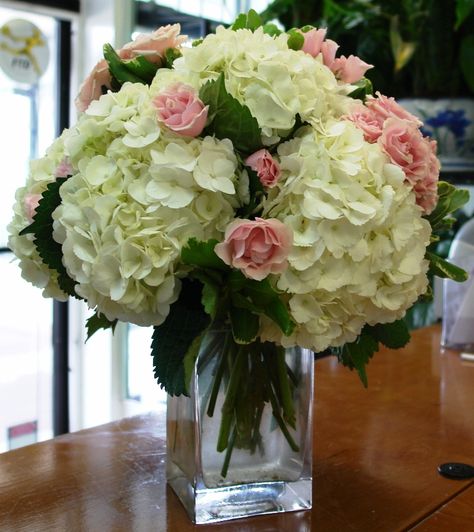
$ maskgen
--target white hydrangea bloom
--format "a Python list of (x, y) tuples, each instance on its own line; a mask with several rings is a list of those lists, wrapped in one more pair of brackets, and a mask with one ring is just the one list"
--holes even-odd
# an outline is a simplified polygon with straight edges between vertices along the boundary
[(48, 149), (44, 158), (37, 160), (33, 160), (30, 164), (30, 173), (25, 186), (18, 189), (15, 196), (15, 203), (13, 207), (14, 216), (7, 228), (9, 235), (8, 245), (18, 259), (23, 278), (39, 288), (43, 289), (43, 296), (65, 301), (67, 297), (58, 286), (56, 272), (50, 271), (40, 258), (34, 243), (34, 237), (31, 233), (20, 237), (19, 233), (30, 224), (25, 207), (25, 199), (27, 195), (40, 195), (45, 191), (48, 184), (56, 180), (56, 169), (64, 159), (64, 139), (67, 134), (63, 134)]
[(350, 85), (338, 83), (333, 73), (318, 60), (303, 52), (288, 49), (287, 36), (283, 34), (274, 38), (264, 34), (262, 27), (253, 32), (244, 28), (236, 31), (219, 26), (215, 33), (207, 36), (198, 47), (181, 49), (183, 56), (175, 61), (172, 70), (160, 69), (152, 83), (151, 92), (157, 93), (174, 83), (181, 82), (192, 86), (197, 90), (208, 81), (216, 79), (220, 73), (224, 73), (226, 90), (248, 108), (261, 127), (265, 145), (276, 142), (294, 127), (297, 113), (302, 120), (317, 126), (321, 125), (331, 116), (337, 118), (348, 112), (352, 100), (344, 96), (350, 89)]
[(276, 187), (270, 190), (264, 205), (264, 217), (277, 218), (293, 229), (294, 241), (289, 258), (289, 268), (273, 281), (288, 302), (291, 314), (297, 326), (292, 337), (285, 337), (270, 320), (262, 319), (262, 338), (288, 346), (296, 344), (319, 351), (355, 340), (365, 323), (372, 324), (390, 322), (402, 317), (406, 311), (426, 289), (428, 263), (424, 259), (425, 249), (429, 242), (431, 229), (415, 202), (415, 196), (404, 183), (404, 174), (400, 168), (390, 164), (377, 145), (364, 142), (362, 134), (352, 123), (345, 121), (336, 122), (330, 119), (323, 128), (302, 128), (295, 138), (278, 146), (278, 155), (282, 176)]
[(160, 130), (151, 101), (149, 90), (145, 85), (126, 84), (119, 93), (109, 93), (93, 104), (80, 119), (65, 143), (70, 159), (77, 164), (78, 172), (61, 187), (62, 204), (55, 212), (55, 239), (63, 245), (64, 263), (70, 276), (77, 281), (76, 292), (110, 319), (118, 319), (142, 325), (156, 325), (163, 322), (179, 293), (179, 278), (187, 272), (179, 263), (181, 250), (191, 236), (201, 240), (222, 237), (226, 227), (234, 217), (234, 209), (242, 204), (236, 196), (236, 188), (241, 187), (237, 159), (230, 141), (211, 138), (195, 139), (177, 135), (166, 129)]

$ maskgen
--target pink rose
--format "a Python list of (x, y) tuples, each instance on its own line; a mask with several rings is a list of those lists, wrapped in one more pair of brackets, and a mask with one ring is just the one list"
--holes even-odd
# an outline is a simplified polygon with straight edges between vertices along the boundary
[(178, 48), (188, 37), (179, 35), (180, 31), (180, 24), (162, 26), (150, 34), (139, 34), (135, 40), (125, 45), (119, 52), (121, 59), (128, 59), (143, 55), (148, 60), (153, 63), (157, 63), (161, 61), (165, 51), (170, 48)]
[(24, 198), (24, 207), (27, 219), (28, 219), (29, 223), (33, 223), (33, 217), (35, 216), (37, 207), (38, 207), (41, 196), (40, 194), (33, 194), (31, 193), (26, 195)]
[(280, 168), (278, 163), (272, 156), (269, 151), (265, 149), (261, 149), (251, 155), (246, 159), (245, 164), (256, 172), (262, 185), (270, 188), (274, 187), (277, 183), (281, 174)]
[(430, 213), (436, 205), (437, 197), (437, 186), (439, 175), (440, 165), (436, 155), (436, 143), (422, 136), (418, 127), (414, 122), (397, 118), (388, 118), (384, 123), (382, 134), (377, 141), (383, 150), (389, 157), (391, 162), (402, 168), (406, 176), (406, 180), (412, 185), (417, 199), (417, 204), (421, 206), (426, 214)]
[(75, 100), (76, 109), (80, 112), (84, 112), (89, 106), (92, 101), (98, 100), (103, 93), (101, 88), (104, 86), (108, 89), (110, 89), (111, 78), (107, 62), (103, 59), (97, 63), (89, 75), (84, 81), (80, 87), (79, 92)]
[(302, 51), (309, 54), (315, 58), (321, 51), (321, 46), (324, 40), (327, 30), (328, 29), (318, 29), (314, 28), (305, 33), (301, 32), (304, 38), (304, 43), (302, 47)]
[(246, 277), (259, 281), (265, 278), (270, 274), (281, 273), (288, 267), (287, 259), (292, 243), (293, 238), (291, 230), (277, 219), (265, 219), (257, 218), (253, 220), (247, 220), (235, 219), (226, 229), (224, 242), (215, 245), (215, 253), (228, 265), (241, 270)]
[(208, 113), (208, 107), (199, 99), (195, 90), (191, 87), (182, 83), (176, 83), (162, 92), (153, 100), (153, 104), (157, 109), (158, 119), (166, 125), (170, 129), (184, 136), (195, 137), (201, 133), (205, 126)]
[(420, 127), (422, 123), (418, 118), (407, 111), (395, 101), (394, 97), (388, 97), (383, 95), (379, 92), (376, 93), (377, 98), (368, 95), (366, 102), (367, 107), (371, 110), (378, 119), (382, 125), (387, 118), (395, 117), (413, 122), (413, 123)]
[(64, 158), (58, 166), (55, 171), (55, 176), (58, 177), (66, 177), (72, 175), (73, 171), (73, 169), (67, 158)]
[[(186, 40), (186, 36), (179, 36), (180, 24), (175, 24), (161, 27), (151, 34), (140, 34), (136, 40), (127, 44), (121, 49), (116, 51), (121, 59), (130, 59), (143, 54), (149, 62), (156, 63), (160, 62), (165, 52), (168, 48), (174, 48), (178, 47)], [(78, 95), (75, 100), (75, 105), (79, 112), (84, 112), (89, 106), (92, 101), (99, 99), (102, 94), (102, 87), (111, 88), (111, 78), (107, 63), (104, 59), (98, 62), (89, 75), (84, 81), (80, 87)]]
[(355, 123), (355, 125), (363, 131), (365, 140), (371, 143), (375, 143), (382, 133), (382, 123), (377, 115), (373, 111), (362, 104), (355, 104), (349, 116), (344, 117)]
[(321, 45), (321, 52), (323, 56), (323, 64), (331, 69), (333, 64), (335, 60), (336, 53), (339, 46), (336, 42), (330, 39), (326, 39)]
[(360, 80), (364, 75), (367, 70), (373, 67), (373, 65), (368, 64), (359, 58), (351, 54), (349, 57), (342, 56), (334, 60), (330, 68), (336, 76), (336, 77), (346, 83), (354, 83)]

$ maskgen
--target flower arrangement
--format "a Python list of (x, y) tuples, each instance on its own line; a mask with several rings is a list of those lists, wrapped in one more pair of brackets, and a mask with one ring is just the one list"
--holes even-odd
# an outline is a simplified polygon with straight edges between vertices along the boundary
[[(336, 57), (337, 44), (325, 37), (325, 30), (308, 27), (284, 33), (271, 24), (264, 25), (253, 11), (187, 47), (177, 25), (160, 28), (117, 51), (106, 44), (104, 56), (81, 87), (77, 102), (80, 113), (77, 123), (62, 133), (43, 158), (33, 162), (26, 186), (18, 190), (8, 243), (19, 259), (24, 278), (43, 289), (43, 295), (63, 300), (70, 296), (85, 300), (94, 313), (87, 323), (89, 336), (100, 328), (114, 327), (117, 320), (154, 328), (152, 350), (157, 380), (172, 395), (185, 394), (204, 333), (218, 321), (230, 325), (235, 346), (250, 346), (257, 356), (270, 346), (300, 346), (319, 352), (331, 348), (343, 364), (357, 371), (366, 385), (365, 367), (380, 343), (397, 349), (410, 340), (402, 316), (428, 288), (427, 271), (462, 281), (466, 273), (426, 250), (438, 233), (453, 223), (449, 215), (467, 200), (467, 193), (438, 181), (439, 167), (435, 143), (422, 135), (420, 122), (389, 97), (373, 92), (364, 74), (371, 66), (354, 56)], [(288, 392), (291, 376), (282, 364), (269, 389), (275, 392), (272, 409), (286, 435), (293, 422)], [(228, 425), (219, 441), (218, 450), (230, 447), (229, 428), (236, 414), (231, 407), (222, 423)], [(263, 358), (270, 364), (279, 364), (277, 355)], [(246, 379), (244, 369), (233, 380)]]

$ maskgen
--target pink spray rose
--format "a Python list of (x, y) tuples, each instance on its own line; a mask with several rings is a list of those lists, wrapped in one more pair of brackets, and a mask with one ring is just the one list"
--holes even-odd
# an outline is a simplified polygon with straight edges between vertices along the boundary
[(382, 134), (377, 141), (383, 150), (389, 157), (391, 162), (402, 168), (408, 181), (412, 186), (417, 198), (417, 202), (428, 215), (436, 205), (437, 197), (437, 186), (439, 175), (440, 165), (436, 155), (436, 142), (423, 137), (416, 123), (398, 118), (389, 118), (385, 121)]
[(327, 30), (328, 29), (319, 29), (313, 28), (307, 32), (302, 34), (304, 38), (304, 42), (302, 47), (302, 51), (307, 53), (314, 57), (316, 57), (321, 51), (321, 46), (324, 40)]
[(272, 273), (281, 273), (288, 267), (287, 259), (292, 243), (293, 238), (291, 230), (277, 219), (265, 219), (257, 218), (253, 220), (235, 219), (226, 229), (224, 242), (215, 245), (215, 252), (225, 263), (235, 268), (240, 269), (245, 276), (258, 281), (262, 280)]
[[(186, 36), (179, 36), (180, 24), (163, 26), (159, 28), (151, 34), (140, 34), (136, 40), (127, 44), (121, 49), (116, 51), (121, 59), (130, 59), (142, 55), (146, 56), (147, 60), (153, 63), (159, 63), (164, 55), (165, 51), (169, 48), (174, 48), (178, 47), (186, 40)], [(89, 75), (84, 81), (81, 86), (75, 101), (75, 105), (79, 112), (84, 112), (89, 106), (92, 101), (99, 99), (102, 94), (102, 87), (111, 88), (111, 78), (107, 63), (104, 59), (98, 62)]]
[(418, 126), (422, 126), (422, 122), (418, 118), (407, 111), (400, 105), (395, 100), (393, 97), (388, 97), (383, 95), (379, 92), (377, 92), (376, 97), (368, 96), (366, 102), (367, 107), (373, 112), (374, 116), (378, 119), (381, 124), (388, 118), (394, 117), (406, 120), (412, 122)]
[(157, 109), (158, 119), (170, 129), (184, 136), (195, 137), (201, 133), (205, 126), (208, 113), (208, 108), (199, 98), (195, 90), (191, 87), (182, 83), (176, 83), (160, 93), (152, 102)]
[(349, 57), (342, 56), (334, 60), (330, 68), (336, 76), (339, 79), (346, 83), (354, 83), (360, 80), (364, 75), (367, 70), (373, 67), (373, 65), (368, 64), (359, 58), (351, 54)]
[(159, 28), (150, 34), (139, 34), (134, 41), (127, 44), (121, 49), (119, 54), (122, 59), (130, 59), (141, 55), (145, 56), (147, 60), (153, 63), (159, 63), (167, 49), (179, 47), (188, 37), (179, 35), (180, 29), (179, 23), (173, 25), (167, 25)]
[(254, 170), (257, 174), (262, 185), (271, 188), (275, 186), (278, 181), (281, 174), (280, 168), (278, 163), (272, 156), (269, 151), (265, 149), (261, 149), (251, 155), (246, 159), (245, 164)]
[(371, 143), (375, 143), (382, 133), (383, 122), (381, 122), (379, 118), (373, 111), (362, 104), (356, 104), (353, 108), (351, 112), (346, 118), (355, 123), (355, 125), (363, 131), (365, 140)]
[(33, 217), (35, 216), (37, 207), (38, 207), (41, 196), (40, 194), (34, 194), (30, 193), (25, 195), (24, 202), (24, 207), (27, 219), (31, 224), (33, 221)]

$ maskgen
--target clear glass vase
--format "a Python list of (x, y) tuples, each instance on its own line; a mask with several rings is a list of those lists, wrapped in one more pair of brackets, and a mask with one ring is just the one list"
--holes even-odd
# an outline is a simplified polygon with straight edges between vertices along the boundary
[(167, 480), (184, 505), (191, 519), (196, 523), (208, 523), (260, 514), (310, 509), (312, 504), (312, 440), (313, 352), (299, 348), (284, 349), (273, 344), (256, 342), (244, 346), (234, 343), (230, 329), (208, 331), (202, 342), (191, 380), (190, 396), (169, 397), (167, 413)]

